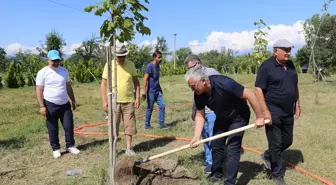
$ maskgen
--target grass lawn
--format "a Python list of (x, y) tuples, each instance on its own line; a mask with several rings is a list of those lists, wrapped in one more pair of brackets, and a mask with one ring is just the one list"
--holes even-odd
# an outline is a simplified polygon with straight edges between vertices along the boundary
[[(33, 87), (21, 89), (1, 89), (0, 94), (0, 184), (15, 185), (28, 184), (37, 185), (55, 184), (64, 185), (71, 184), (89, 185), (108, 184), (108, 155), (109, 149), (106, 136), (75, 135), (76, 143), (82, 151), (76, 156), (64, 153), (58, 160), (53, 159), (44, 119), (38, 113), (38, 108)], [(336, 144), (336, 124), (336, 105), (333, 101), (336, 97), (336, 82), (318, 83), (319, 92), (318, 97), (319, 102), (315, 105), (315, 91), (311, 76), (307, 75), (300, 75), (300, 91), (302, 111), (301, 119), (295, 121), (293, 145), (285, 152), (285, 160), (332, 182), (336, 183)], [(138, 133), (142, 133), (166, 136), (186, 137), (191, 138), (193, 134), (193, 124), (190, 118), (190, 107), (173, 109), (174, 107), (190, 104), (192, 99), (192, 93), (183, 80), (183, 76), (168, 76), (161, 79), (164, 96), (167, 105), (166, 114), (166, 123), (172, 126), (169, 130), (162, 131), (158, 129), (158, 113), (153, 113), (152, 120), (152, 125), (156, 129), (148, 131), (143, 129), (144, 118), (137, 118)], [(158, 166), (162, 169), (171, 170), (177, 168), (171, 177), (156, 176), (156, 185), (161, 177), (160, 184), (201, 184), (209, 184), (206, 180), (207, 175), (203, 173), (203, 145), (196, 149), (189, 149), (157, 159), (144, 165), (148, 167)], [(77, 84), (73, 86), (77, 101), (81, 105), (74, 112), (75, 126), (104, 121), (105, 115), (101, 107), (98, 84), (92, 83), (90, 84)], [(242, 152), (240, 169), (238, 175), (238, 184), (249, 184), (253, 185), (268, 184), (273, 184), (264, 171), (258, 154), (248, 151)], [(185, 145), (188, 142), (158, 139), (136, 136), (134, 140), (135, 150), (138, 158), (143, 158)], [(267, 146), (267, 142), (264, 129), (249, 129), (245, 134), (243, 146), (263, 151)], [(322, 184), (318, 181), (289, 167), (285, 178), (289, 184), (297, 185)], [(236, 79), (247, 87), (252, 88), (255, 76), (251, 75), (238, 75)], [(121, 135), (121, 139), (118, 143), (118, 160), (125, 160), (124, 149), (124, 139)], [(79, 176), (66, 176), (65, 171), (71, 169), (82, 169), (85, 173)], [(107, 125), (89, 128), (81, 131), (107, 131)], [(63, 152), (65, 148), (63, 130), (60, 125), (60, 139)], [(143, 100), (141, 106), (137, 111), (137, 115), (144, 114), (146, 105)], [(185, 175), (177, 179), (180, 174)], [(254, 119), (252, 113), (251, 122)]]

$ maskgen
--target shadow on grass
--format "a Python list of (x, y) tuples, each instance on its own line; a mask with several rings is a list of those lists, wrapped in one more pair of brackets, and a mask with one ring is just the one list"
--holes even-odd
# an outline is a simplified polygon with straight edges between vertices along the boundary
[(0, 126), (12, 124), (13, 122), (0, 121)]
[(240, 163), (239, 170), (242, 174), (241, 175), (237, 180), (237, 185), (246, 185), (260, 173), (263, 171), (263, 166), (260, 164), (249, 161), (241, 161)]
[[(108, 139), (104, 139), (100, 140), (96, 140), (92, 142), (87, 143), (82, 145), (78, 145), (77, 149), (78, 148), (80, 150), (87, 150), (89, 148), (94, 147), (98, 147), (104, 145), (108, 143)], [(118, 138), (117, 142), (119, 142), (121, 139), (122, 138)]]
[(6, 140), (0, 140), (0, 148), (3, 149), (16, 149), (23, 148), (25, 143), (26, 143), (26, 138), (22, 136), (20, 136), (20, 137), (8, 139)]
[(169, 139), (155, 139), (151, 140), (145, 141), (134, 146), (133, 150), (136, 152), (145, 151), (149, 151), (155, 148), (159, 147), (163, 147), (170, 143), (171, 142), (175, 140)]
[(298, 165), (301, 161), (302, 164), (304, 162), (304, 158), (303, 154), (300, 150), (296, 150), (288, 149), (289, 150), (285, 150), (283, 154), (283, 157), (285, 161), (290, 163), (294, 165)]
[(170, 127), (175, 127), (179, 122), (183, 122), (189, 119), (187, 118), (182, 118), (171, 122), (166, 125)]

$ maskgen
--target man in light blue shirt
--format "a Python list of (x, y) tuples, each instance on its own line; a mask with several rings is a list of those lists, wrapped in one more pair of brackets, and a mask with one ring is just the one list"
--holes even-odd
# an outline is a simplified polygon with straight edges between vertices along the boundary
[[(214, 123), (216, 119), (216, 115), (215, 114), (211, 109), (206, 106), (205, 107), (205, 121), (202, 133), (202, 138), (204, 139), (213, 136), (213, 133)], [(195, 67), (202, 66), (203, 72), (208, 76), (215, 75), (219, 75), (220, 73), (216, 70), (212, 68), (209, 68), (201, 64), (200, 58), (197, 55), (191, 54), (189, 55), (188, 55), (184, 62), (187, 65), (188, 69)], [(211, 141), (204, 143), (205, 157), (204, 167), (205, 166), (206, 166), (204, 170), (207, 173), (211, 173), (212, 163), (213, 162), (212, 158)], [(192, 112), (192, 117), (193, 121), (194, 121), (196, 109), (195, 104), (194, 102)]]

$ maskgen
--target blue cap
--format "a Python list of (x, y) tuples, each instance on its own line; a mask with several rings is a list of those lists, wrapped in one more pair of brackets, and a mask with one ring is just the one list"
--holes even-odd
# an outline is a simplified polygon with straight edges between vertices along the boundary
[(60, 54), (59, 51), (55, 50), (50, 50), (47, 55), (48, 59), (53, 60), (61, 60)]

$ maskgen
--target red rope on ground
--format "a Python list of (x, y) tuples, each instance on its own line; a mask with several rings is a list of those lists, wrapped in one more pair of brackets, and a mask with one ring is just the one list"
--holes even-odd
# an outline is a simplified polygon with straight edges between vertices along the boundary
[[(99, 122), (97, 123), (87, 124), (74, 128), (74, 133), (78, 135), (106, 135), (109, 133), (105, 132), (80, 132), (81, 129), (93, 127), (105, 124), (108, 122)], [(317, 180), (327, 185), (335, 185), (335, 184), (312, 173), (291, 163), (287, 162), (286, 163), (287, 165), (300, 172), (304, 174), (308, 175)], [(163, 136), (147, 134), (141, 133), (136, 134), (139, 136), (160, 139), (180, 140), (181, 141), (191, 141), (191, 138), (187, 138), (171, 136)], [(259, 154), (263, 153), (262, 152), (256, 149), (249, 148), (245, 147), (241, 147), (246, 151), (250, 151)], [(171, 107), (169, 108), (173, 110), (179, 108), (184, 108), (189, 107), (193, 104), (188, 104), (181, 106)], [(143, 115), (138, 115), (137, 118), (141, 118), (145, 116), (145, 114), (141, 114)], [(156, 109), (152, 112), (156, 112), (160, 109)], [(124, 133), (120, 131), (120, 135), (124, 135)]]

